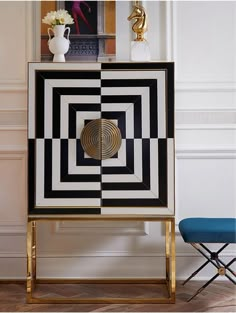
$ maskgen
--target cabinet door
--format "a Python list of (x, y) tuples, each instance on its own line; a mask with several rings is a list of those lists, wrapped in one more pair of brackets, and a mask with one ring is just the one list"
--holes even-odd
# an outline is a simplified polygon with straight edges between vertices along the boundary
[[(29, 68), (29, 214), (109, 214), (174, 215), (174, 63), (97, 63), (30, 63)], [(109, 158), (102, 159), (102, 155), (95, 158), (90, 156), (81, 141), (81, 133), (93, 120), (106, 121), (119, 130), (121, 138), (118, 151)], [(113, 144), (112, 130), (101, 127), (100, 131), (92, 129), (88, 136), (93, 150), (99, 148), (100, 153), (107, 148), (108, 143)]]

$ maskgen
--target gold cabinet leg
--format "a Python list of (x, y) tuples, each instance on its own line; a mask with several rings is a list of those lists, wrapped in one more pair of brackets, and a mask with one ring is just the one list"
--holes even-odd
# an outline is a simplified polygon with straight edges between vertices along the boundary
[(30, 299), (32, 298), (32, 291), (33, 287), (32, 284), (32, 222), (28, 222), (27, 225), (27, 302), (30, 303)]
[(168, 283), (169, 285), (170, 275), (170, 223), (169, 221), (165, 221), (165, 245), (166, 267), (166, 280)]
[(170, 284), (172, 298), (175, 300), (176, 286), (176, 261), (175, 244), (175, 219), (172, 219), (171, 222), (171, 286)]
[(33, 221), (32, 224), (32, 278), (35, 285), (36, 275), (36, 259), (37, 261), (36, 256), (36, 221)]

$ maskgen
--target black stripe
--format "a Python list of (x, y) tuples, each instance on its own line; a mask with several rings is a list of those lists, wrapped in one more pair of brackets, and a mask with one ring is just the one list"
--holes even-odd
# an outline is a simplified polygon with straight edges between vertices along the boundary
[(99, 87), (64, 87), (58, 88), (60, 87), (56, 87), (52, 88), (54, 89), (61, 95), (100, 95), (101, 93), (101, 88)]
[(60, 178), (62, 182), (63, 177), (67, 176), (68, 174), (68, 140), (66, 139), (61, 139), (60, 142)]
[(101, 98), (101, 103), (114, 103), (112, 104), (119, 103), (132, 103), (136, 102), (136, 98), (140, 96), (134, 95), (102, 95)]
[[(150, 87), (154, 82), (156, 85), (156, 79), (147, 79), (137, 78), (135, 77), (131, 79), (125, 79), (125, 77), (124, 75), (124, 79), (102, 79), (101, 82), (101, 87)], [(122, 94), (122, 90), (121, 88), (121, 92)], [(115, 77), (115, 72), (114, 75)], [(123, 74), (125, 75), (125, 73)]]
[(159, 139), (158, 142), (158, 167), (159, 183), (158, 181), (159, 187), (159, 198), (162, 202), (163, 204), (167, 206), (167, 140), (165, 139)]
[(85, 153), (81, 145), (81, 143), (80, 139), (77, 139), (76, 142), (76, 165), (79, 166), (101, 166), (101, 162), (102, 161), (91, 158), (85, 158)]
[(130, 183), (123, 182), (119, 183), (110, 182), (108, 183), (102, 183), (102, 190), (149, 190), (149, 188), (145, 185), (142, 183), (134, 183), (130, 182)]
[[(129, 198), (130, 199), (102, 199), (102, 206), (105, 207), (130, 207), (143, 207), (148, 206), (159, 207), (163, 206), (163, 203), (158, 199), (141, 199), (137, 198), (133, 199)], [(135, 213), (135, 208), (134, 209), (134, 215)]]
[(142, 166), (143, 184), (145, 184), (147, 187), (147, 189), (150, 189), (150, 169), (150, 139), (142, 139)]
[(168, 128), (167, 137), (170, 138), (174, 138), (174, 96), (174, 63), (170, 64), (169, 65), (167, 75), (167, 89), (168, 113), (168, 119), (167, 123)]
[[(150, 86), (150, 138), (158, 138), (158, 109), (157, 84), (157, 80), (153, 80), (152, 84)], [(165, 103), (161, 104), (158, 104), (165, 106)]]
[(142, 109), (141, 100), (141, 96), (138, 96), (134, 104), (134, 138), (142, 138)]
[(56, 88), (53, 88), (53, 122), (52, 120), (53, 128), (53, 138), (60, 138), (60, 118), (61, 114), (60, 109), (60, 92), (59, 94)]
[(36, 76), (35, 95), (35, 114), (36, 132), (36, 138), (44, 138), (44, 79), (40, 74), (39, 72), (36, 72)]
[(69, 174), (65, 176), (64, 176), (61, 178), (61, 182), (94, 182), (101, 182), (101, 175), (99, 174)]
[(101, 77), (101, 73), (100, 71), (76, 70), (75, 71), (71, 70), (55, 70), (57, 71), (52, 70), (48, 70), (46, 71), (38, 71), (41, 76), (45, 79), (89, 79), (100, 79)]
[(57, 190), (59, 191), (51, 190), (52, 191), (48, 190), (47, 191), (45, 194), (45, 198), (64, 198), (62, 199), (70, 198), (78, 198), (76, 199), (83, 198), (100, 198), (101, 196), (101, 191), (99, 190)]
[(29, 213), (34, 207), (35, 203), (35, 140), (33, 139), (28, 139), (28, 209)]
[[(138, 70), (146, 70), (151, 69), (151, 70), (155, 69), (164, 70), (173, 64), (173, 62), (144, 62), (146, 63), (138, 62), (129, 62), (125, 63), (118, 62), (116, 63), (102, 63), (101, 66), (102, 70), (110, 70), (114, 69), (119, 70), (125, 70), (129, 69)], [(135, 71), (134, 73), (134, 78), (135, 76)]]
[(47, 193), (48, 194), (51, 192), (52, 188), (52, 139), (45, 139), (44, 142), (44, 149), (45, 147), (44, 154), (44, 196), (47, 197)]
[(107, 112), (102, 112), (102, 118), (107, 119), (113, 119), (113, 120), (117, 119), (118, 121), (118, 128), (119, 128), (121, 133), (122, 139), (125, 139), (126, 137), (126, 123), (125, 112), (120, 111), (116, 112), (111, 111)]
[(101, 214), (101, 208), (86, 208), (70, 208), (64, 207), (60, 208), (56, 207), (55, 208), (51, 207), (50, 208), (44, 207), (46, 208), (35, 208), (30, 211), (29, 214), (40, 214), (38, 215), (45, 214), (51, 214), (55, 215), (62, 214)]
[(134, 140), (132, 139), (126, 139), (126, 161), (127, 167), (130, 171), (130, 173), (134, 173)]
[(74, 105), (73, 104), (69, 104), (69, 115), (68, 128), (68, 132), (69, 138), (76, 138), (76, 110)]
[(111, 167), (104, 167), (106, 166), (102, 167), (102, 174), (115, 174), (113, 175), (118, 174), (118, 175), (121, 174), (133, 174), (133, 172), (131, 172), (129, 168), (125, 167), (115, 167), (117, 166)]

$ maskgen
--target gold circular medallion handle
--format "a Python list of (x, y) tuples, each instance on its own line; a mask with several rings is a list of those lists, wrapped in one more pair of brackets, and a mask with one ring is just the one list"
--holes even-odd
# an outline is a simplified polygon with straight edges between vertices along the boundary
[(98, 160), (104, 160), (110, 158), (116, 154), (120, 148), (122, 140), (120, 130), (112, 121), (105, 119), (96, 119), (88, 123), (82, 130), (80, 138), (82, 147), (85, 152), (91, 157)]

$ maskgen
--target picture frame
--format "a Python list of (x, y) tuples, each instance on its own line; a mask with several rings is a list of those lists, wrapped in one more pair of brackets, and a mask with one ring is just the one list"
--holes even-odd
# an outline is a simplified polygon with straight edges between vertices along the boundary
[[(115, 1), (58, 1), (54, 1), (54, 5), (50, 4), (50, 10), (49, 5), (45, 0), (41, 3), (41, 12), (47, 12), (54, 8), (54, 10), (65, 9), (74, 19), (75, 23), (70, 25), (70, 34), (69, 38), (70, 42), (70, 47), (68, 52), (65, 56), (66, 60), (71, 61), (114, 61), (116, 52), (115, 49), (115, 42), (116, 38), (115, 29)], [(42, 26), (41, 37), (41, 61), (47, 61), (52, 60), (52, 56), (48, 48), (48, 37), (46, 28)]]

